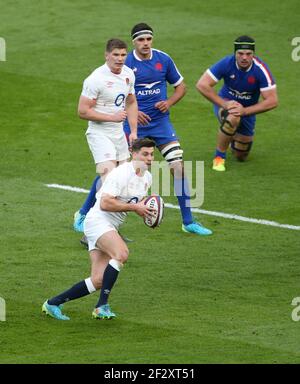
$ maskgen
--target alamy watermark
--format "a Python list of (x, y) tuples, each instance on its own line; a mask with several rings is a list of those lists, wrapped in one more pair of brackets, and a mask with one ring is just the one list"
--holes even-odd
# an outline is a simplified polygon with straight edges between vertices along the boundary
[(296, 47), (292, 50), (291, 56), (292, 60), (296, 62), (300, 61), (300, 37), (294, 37), (291, 42), (291, 45)]
[[(186, 206), (192, 208), (199, 208), (204, 202), (204, 161), (180, 161), (169, 164), (163, 160), (161, 161), (152, 161), (150, 170), (152, 177), (152, 183), (150, 189), (150, 195), (155, 194), (164, 197), (168, 197), (172, 195), (179, 197), (184, 196)], [(136, 190), (140, 190), (138, 178), (137, 180), (132, 174), (128, 179), (129, 181), (127, 187), (128, 191), (128, 195), (134, 195)], [(115, 168), (114, 162), (108, 162), (98, 164), (97, 171), (102, 174), (107, 174)], [(139, 169), (143, 172), (149, 168), (147, 166), (143, 161), (133, 160), (135, 169)], [(172, 169), (173, 177), (171, 177), (170, 167)], [(149, 187), (147, 185), (146, 191)]]
[(4, 38), (0, 37), (0, 61), (6, 61), (6, 42)]
[(297, 322), (298, 321), (300, 320), (300, 297), (296, 297), (294, 298), (293, 299), (291, 305), (295, 307), (292, 312), (291, 316), (293, 321)]
[(6, 304), (5, 300), (1, 297), (0, 298), (0, 321), (6, 321)]
[[(181, 167), (174, 166), (174, 175), (173, 180), (174, 196), (191, 196), (186, 202), (186, 206), (193, 208), (200, 207), (204, 201), (204, 161), (183, 161), (184, 169), (184, 177), (182, 182)], [(151, 194), (157, 194), (163, 196), (171, 196), (171, 182), (170, 167), (166, 161), (154, 161), (151, 165), (152, 182), (151, 189)], [(192, 184), (194, 179), (194, 185)]]

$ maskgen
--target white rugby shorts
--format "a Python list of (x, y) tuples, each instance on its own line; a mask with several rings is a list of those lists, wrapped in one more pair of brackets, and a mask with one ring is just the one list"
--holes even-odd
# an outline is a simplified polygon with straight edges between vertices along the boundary
[(99, 214), (87, 215), (84, 221), (84, 233), (87, 238), (88, 244), (88, 250), (90, 251), (94, 249), (100, 249), (96, 245), (97, 241), (101, 236), (110, 231), (118, 231), (118, 225), (112, 223), (105, 217), (99, 212)]
[(127, 160), (130, 156), (128, 148), (128, 144), (126, 139), (125, 134), (118, 137), (110, 137), (102, 133), (98, 133), (88, 132), (86, 135), (87, 141), (95, 162), (95, 164), (104, 162), (112, 160), (121, 161)]

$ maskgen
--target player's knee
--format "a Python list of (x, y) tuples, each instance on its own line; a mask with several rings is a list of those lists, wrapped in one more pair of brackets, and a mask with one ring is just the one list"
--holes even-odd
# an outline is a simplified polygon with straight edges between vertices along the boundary
[(234, 136), (239, 125), (240, 121), (240, 117), (235, 116), (231, 115), (228, 114), (228, 111), (224, 110), (221, 110), (220, 113), (221, 124), (220, 129), (221, 132), (228, 136)]
[(117, 250), (114, 256), (114, 259), (118, 261), (118, 262), (122, 264), (126, 263), (127, 260), (129, 255), (129, 252), (127, 248), (122, 249), (118, 250)]
[(161, 148), (161, 153), (162, 155), (171, 167), (175, 166), (175, 163), (182, 162), (183, 158), (183, 151), (181, 148), (179, 143), (177, 142), (178, 143), (173, 143), (166, 145), (162, 150)]
[(231, 143), (231, 147), (233, 155), (237, 158), (236, 159), (242, 162), (246, 160), (248, 156), (251, 149), (253, 143), (252, 141), (248, 142), (246, 142), (239, 140), (234, 139)]

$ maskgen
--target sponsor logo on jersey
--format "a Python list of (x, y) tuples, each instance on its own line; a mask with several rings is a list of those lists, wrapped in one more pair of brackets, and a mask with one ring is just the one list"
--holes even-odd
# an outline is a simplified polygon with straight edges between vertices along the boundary
[(235, 79), (235, 74), (233, 74), (231, 75), (230, 76), (231, 79)]
[(145, 96), (149, 95), (160, 94), (160, 90), (158, 87), (157, 89), (149, 90), (141, 90), (137, 92), (137, 95), (140, 96)]
[(252, 98), (252, 93), (250, 92), (240, 92), (231, 88), (229, 88), (229, 93), (236, 98), (242, 100), (251, 100)]
[(145, 83), (137, 84), (137, 86), (142, 86), (147, 89), (151, 89), (154, 85), (161, 83), (161, 81), (156, 81), (158, 82), (149, 83)]
[(139, 90), (137, 93), (138, 96), (144, 96), (156, 94), (160, 94), (160, 88), (150, 89), (152, 88), (156, 85), (162, 82), (160, 81), (155, 81), (157, 82), (149, 83), (145, 83), (137, 84), (137, 86), (144, 87), (144, 89), (143, 90)]

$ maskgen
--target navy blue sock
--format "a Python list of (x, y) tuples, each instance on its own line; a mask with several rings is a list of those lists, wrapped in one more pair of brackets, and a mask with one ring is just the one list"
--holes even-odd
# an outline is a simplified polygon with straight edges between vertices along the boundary
[(86, 215), (90, 209), (91, 208), (93, 207), (96, 201), (96, 197), (95, 197), (98, 190), (100, 189), (101, 185), (101, 181), (100, 176), (97, 176), (94, 180), (92, 186), (88, 195), (84, 203), (80, 209), (79, 211), (82, 215)]
[(76, 284), (66, 291), (48, 300), (48, 304), (57, 306), (66, 302), (72, 300), (85, 296), (91, 293), (88, 289), (85, 280), (83, 280)]
[(174, 190), (177, 197), (181, 212), (183, 224), (186, 225), (193, 223), (193, 219), (190, 207), (190, 193), (189, 189), (188, 180), (185, 178), (178, 178), (174, 177)]
[(219, 151), (221, 150), (216, 149), (215, 153), (215, 157), (220, 157), (224, 159), (226, 159), (226, 151), (224, 152)]
[(110, 293), (118, 277), (119, 272), (120, 271), (116, 269), (109, 263), (106, 268), (103, 275), (103, 279), (101, 291), (99, 300), (96, 306), (96, 308), (101, 306), (107, 304), (109, 296)]

